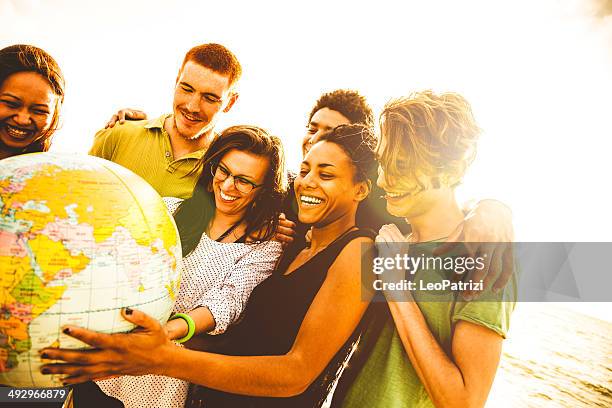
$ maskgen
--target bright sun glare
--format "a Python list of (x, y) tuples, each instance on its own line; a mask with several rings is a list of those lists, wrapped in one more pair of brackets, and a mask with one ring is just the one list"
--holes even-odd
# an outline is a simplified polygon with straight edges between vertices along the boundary
[(251, 123), (265, 126), (284, 140), (290, 166), (295, 168), (300, 158), (299, 140), (305, 130), (306, 115), (321, 92), (341, 88), (359, 89), (378, 111), (388, 98), (427, 88), (461, 92), (471, 101), (477, 118), (484, 132), (477, 157), (460, 191), (462, 198), (496, 197), (509, 204), (513, 210), (518, 240), (590, 241), (607, 240), (612, 224), (608, 212), (612, 203), (602, 178), (610, 173), (610, 131), (608, 95), (612, 93), (611, 61), (612, 23), (598, 1), (571, 1), (463, 2), (439, 1), (398, 4), (392, 1), (339, 3), (312, 1), (289, 5), (253, 2), (229, 6), (193, 1), (172, 2), (148, 1), (87, 3), (75, 1), (0, 0), (1, 46), (24, 41), (45, 48), (61, 63), (68, 82), (62, 129), (55, 137), (54, 151), (87, 152), (96, 130), (120, 107), (139, 107), (153, 116), (169, 111), (176, 72), (186, 50), (201, 42), (221, 42), (234, 51), (242, 61), (244, 71), (239, 102), (221, 124)]

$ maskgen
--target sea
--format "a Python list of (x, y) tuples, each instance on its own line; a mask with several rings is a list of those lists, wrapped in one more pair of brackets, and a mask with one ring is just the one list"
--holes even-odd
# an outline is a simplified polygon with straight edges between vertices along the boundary
[(612, 321), (612, 303), (602, 306), (611, 312), (607, 321), (578, 312), (559, 304), (539, 303), (519, 303), (512, 316), (511, 327), (507, 338), (504, 342), (500, 365), (486, 405), (487, 408), (508, 407), (569, 407), (573, 408), (588, 407), (612, 407)]

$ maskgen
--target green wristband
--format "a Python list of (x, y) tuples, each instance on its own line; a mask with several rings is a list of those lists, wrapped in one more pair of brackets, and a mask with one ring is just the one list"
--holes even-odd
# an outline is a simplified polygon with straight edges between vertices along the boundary
[(171, 316), (169, 320), (172, 320), (178, 318), (182, 319), (187, 323), (188, 329), (186, 336), (180, 339), (174, 340), (179, 343), (183, 343), (191, 339), (193, 336), (195, 332), (195, 323), (191, 316), (188, 315), (183, 313), (176, 313), (172, 316)]

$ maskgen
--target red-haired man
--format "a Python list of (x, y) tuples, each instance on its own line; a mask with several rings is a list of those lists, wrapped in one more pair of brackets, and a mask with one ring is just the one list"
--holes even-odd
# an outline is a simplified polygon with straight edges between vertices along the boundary
[(212, 43), (199, 45), (189, 50), (179, 71), (175, 86), (172, 113), (151, 120), (129, 121), (100, 130), (96, 135), (90, 154), (115, 162), (133, 171), (142, 177), (154, 187), (160, 195), (185, 198), (191, 195), (199, 174), (199, 162), (214, 137), (214, 128), (221, 114), (228, 112), (239, 97), (235, 86), (241, 75), (241, 66), (235, 55), (224, 46)]

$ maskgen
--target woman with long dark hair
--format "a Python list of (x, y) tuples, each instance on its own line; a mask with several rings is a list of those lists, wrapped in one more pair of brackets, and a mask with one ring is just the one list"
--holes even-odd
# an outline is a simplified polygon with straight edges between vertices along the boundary
[(0, 50), (0, 159), (26, 153), (47, 151), (51, 143), (51, 139), (59, 124), (60, 109), (63, 102), (65, 82), (63, 75), (56, 61), (45, 51), (34, 46), (19, 44), (6, 47)]
[[(272, 240), (275, 230), (281, 203), (286, 189), (284, 157), (280, 140), (255, 126), (234, 126), (225, 130), (214, 140), (203, 159), (203, 169), (192, 196), (184, 201), (174, 198), (164, 198), (174, 215), (180, 235), (183, 253), (183, 271), (174, 311), (177, 318), (172, 319), (164, 326), (168, 339), (183, 342), (198, 333), (221, 334), (238, 320), (254, 287), (270, 275), (282, 251), (281, 244)], [(154, 406), (158, 408), (184, 406), (188, 383), (174, 378), (149, 375), (140, 377), (128, 376), (97, 382), (98, 386), (107, 394), (122, 401), (125, 407)], [(90, 383), (86, 388), (77, 388), (75, 392), (75, 406), (95, 403), (111, 407), (113, 400), (105, 400)]]

